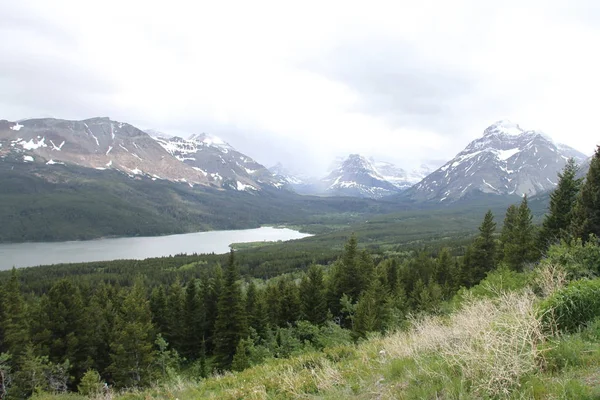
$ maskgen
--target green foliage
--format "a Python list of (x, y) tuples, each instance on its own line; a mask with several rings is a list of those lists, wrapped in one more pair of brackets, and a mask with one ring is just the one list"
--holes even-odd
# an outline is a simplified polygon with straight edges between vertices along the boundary
[(511, 206), (507, 211), (501, 237), (503, 245), (503, 262), (509, 267), (518, 271), (522, 271), (525, 265), (533, 262), (538, 259), (538, 253), (535, 245), (535, 228), (532, 221), (532, 215), (528, 203), (527, 195), (525, 196), (518, 208)]
[(598, 146), (594, 155), (591, 160), (589, 169), (584, 182), (579, 193), (573, 212), (574, 214), (571, 226), (571, 233), (576, 237), (586, 241), (591, 233), (600, 238), (600, 146)]
[(576, 178), (578, 168), (573, 158), (569, 159), (562, 172), (558, 174), (559, 178), (557, 186), (550, 196), (550, 201), (548, 213), (545, 217), (537, 239), (539, 250), (543, 252), (551, 245), (569, 238), (569, 229), (571, 228), (573, 217), (573, 212), (582, 181)]
[(323, 324), (327, 320), (328, 314), (327, 302), (325, 290), (324, 274), (322, 266), (312, 264), (309, 268), (306, 274), (302, 279), (299, 289), (300, 301), (300, 318), (316, 325)]
[(84, 373), (78, 386), (77, 387), (78, 392), (83, 395), (93, 397), (98, 395), (101, 393), (104, 386), (100, 374), (96, 370), (90, 369)]
[(546, 257), (541, 261), (543, 264), (560, 265), (566, 270), (570, 279), (574, 280), (586, 277), (591, 278), (600, 277), (600, 247), (597, 237), (591, 236), (588, 241), (584, 242), (580, 238), (574, 239), (569, 242), (564, 241), (559, 244), (550, 246), (546, 253)]
[(6, 399), (13, 380), (12, 371), (11, 355), (7, 353), (0, 353), (0, 400)]
[(469, 284), (475, 284), (485, 277), (485, 274), (495, 268), (496, 262), (496, 245), (494, 235), (496, 226), (492, 212), (488, 210), (479, 229), (479, 234), (472, 246), (472, 253), (468, 264), (465, 264), (464, 274)]
[(484, 279), (476, 285), (468, 289), (464, 288), (458, 291), (452, 302), (455, 307), (463, 303), (464, 300), (469, 297), (484, 298), (491, 298), (496, 297), (509, 292), (523, 290), (531, 284), (533, 275), (530, 273), (520, 273), (501, 265), (499, 268), (488, 273)]
[(244, 304), (241, 291), (238, 280), (239, 276), (233, 250), (232, 249), (227, 267), (222, 291), (219, 298), (217, 309), (217, 318), (215, 324), (214, 340), (215, 344), (214, 354), (217, 360), (219, 367), (225, 369), (230, 367), (237, 349), (240, 340), (246, 336), (247, 330), (247, 324)]
[(573, 332), (579, 329), (591, 321), (600, 316), (600, 279), (593, 280), (580, 280), (572, 282), (565, 288), (555, 293), (540, 304), (539, 309), (540, 316), (545, 325), (550, 329), (556, 328), (560, 331), (569, 332)]
[(115, 321), (114, 336), (110, 346), (110, 354), (112, 362), (109, 368), (117, 387), (138, 387), (147, 384), (150, 380), (149, 371), (155, 357), (153, 347), (155, 335), (149, 303), (146, 299), (142, 283), (138, 280), (125, 297)]

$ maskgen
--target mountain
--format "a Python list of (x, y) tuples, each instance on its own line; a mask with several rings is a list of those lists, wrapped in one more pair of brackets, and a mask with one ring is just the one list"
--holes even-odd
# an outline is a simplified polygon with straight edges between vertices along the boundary
[(284, 180), (275, 176), (266, 168), (248, 156), (239, 152), (223, 140), (215, 136), (204, 133), (197, 135), (193, 135), (189, 138), (156, 136), (154, 138), (168, 153), (204, 176), (214, 185), (238, 190), (255, 191), (265, 187), (280, 188), (287, 184)]
[(480, 192), (501, 195), (534, 195), (554, 188), (557, 183), (557, 175), (562, 169), (569, 158), (573, 157), (579, 164), (587, 158), (584, 154), (568, 146), (555, 143), (550, 137), (539, 131), (525, 131), (518, 125), (504, 119), (488, 127), (482, 137), (471, 142), (462, 152), (407, 191), (406, 195), (417, 201), (455, 201), (471, 193)]
[(144, 132), (129, 124), (110, 120), (109, 118), (94, 118), (81, 121), (74, 121), (47, 118), (27, 120), (18, 122), (0, 121), (0, 158), (5, 159), (20, 160), (24, 162), (43, 163), (49, 165), (66, 164), (102, 170), (114, 169), (132, 177), (139, 176), (183, 182), (193, 185), (211, 186), (211, 182), (205, 175), (182, 163), (167, 152), (163, 147)]
[(409, 188), (420, 181), (433, 171), (426, 165), (422, 164), (419, 168), (412, 169), (411, 171), (407, 171), (391, 163), (383, 161), (376, 161), (372, 156), (369, 160), (379, 174), (386, 180), (391, 183), (399, 189), (403, 190)]
[(321, 180), (326, 193), (332, 195), (338, 195), (362, 197), (379, 198), (400, 192), (400, 189), (385, 178), (369, 160), (364, 157), (357, 154), (352, 154), (326, 177)]
[(73, 121), (48, 118), (17, 121), (0, 120), (0, 159), (54, 165), (67, 164), (99, 170), (117, 170), (133, 178), (147, 177), (153, 180), (163, 180), (207, 187), (253, 192), (267, 188), (281, 188), (284, 183), (274, 177), (266, 168), (247, 156), (239, 152), (220, 139), (206, 134), (196, 135), (186, 139), (164, 135), (152, 137), (147, 133), (127, 123), (113, 121), (108, 118), (93, 118), (81, 121)]

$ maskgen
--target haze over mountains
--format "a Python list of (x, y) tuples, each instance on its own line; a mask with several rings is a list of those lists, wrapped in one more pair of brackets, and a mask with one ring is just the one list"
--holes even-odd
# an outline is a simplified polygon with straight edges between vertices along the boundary
[(282, 163), (268, 169), (257, 161), (235, 149), (220, 138), (204, 133), (184, 138), (150, 130), (144, 131), (126, 123), (113, 121), (108, 118), (94, 118), (78, 121), (43, 118), (16, 122), (0, 121), (0, 157), (2, 161), (44, 164), (49, 166), (67, 164), (99, 170), (116, 170), (138, 179), (165, 180), (195, 186), (252, 193), (266, 189), (295, 191), (300, 194), (365, 197), (377, 199), (398, 194), (417, 201), (451, 202), (475, 192), (502, 195), (533, 195), (550, 190), (556, 185), (557, 175), (571, 156), (580, 164), (585, 163), (587, 156), (571, 147), (556, 143), (550, 137), (539, 131), (526, 131), (511, 121), (500, 121), (485, 129), (483, 136), (473, 141), (454, 158), (433, 172), (425, 163), (420, 169), (407, 171), (393, 164), (353, 153), (345, 159), (334, 160), (331, 170), (326, 176), (319, 178), (291, 172)]

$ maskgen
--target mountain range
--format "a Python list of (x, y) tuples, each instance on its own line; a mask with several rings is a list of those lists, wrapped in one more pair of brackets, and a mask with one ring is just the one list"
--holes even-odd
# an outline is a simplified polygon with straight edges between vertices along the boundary
[(451, 160), (433, 172), (426, 164), (415, 170), (407, 171), (391, 163), (355, 154), (334, 161), (330, 171), (324, 178), (314, 178), (288, 171), (281, 163), (269, 169), (250, 157), (238, 151), (220, 138), (204, 133), (182, 138), (151, 130), (143, 131), (129, 124), (102, 118), (94, 118), (78, 121), (43, 118), (16, 122), (0, 121), (0, 159), (51, 165), (69, 164), (99, 170), (115, 170), (134, 178), (147, 178), (153, 180), (164, 180), (225, 190), (255, 192), (265, 189), (289, 189), (302, 194), (367, 197), (376, 199), (400, 193), (416, 201), (455, 201), (473, 192), (480, 192), (501, 195), (533, 195), (550, 190), (556, 185), (556, 177), (569, 158), (573, 158), (585, 168), (587, 156), (571, 147), (557, 143), (540, 131), (525, 131), (517, 124), (507, 121), (499, 121), (485, 129), (483, 136), (473, 141)]
[[(80, 121), (41, 118), (15, 122), (0, 120), (0, 178), (3, 228), (0, 232), (0, 241), (85, 239), (98, 236), (164, 234), (197, 230), (251, 227), (266, 223), (279, 223), (338, 212), (392, 212), (408, 205), (457, 203), (481, 194), (498, 198), (546, 193), (557, 185), (557, 175), (570, 157), (582, 165), (581, 174), (585, 173), (589, 158), (577, 150), (555, 142), (542, 132), (524, 130), (510, 121), (500, 121), (492, 125), (451, 160), (432, 172), (428, 165), (408, 171), (393, 164), (356, 154), (335, 161), (325, 177), (317, 178), (290, 171), (280, 164), (269, 169), (216, 136), (203, 133), (184, 138), (150, 130), (144, 131), (129, 124), (105, 118), (93, 118)], [(384, 197), (386, 202), (371, 202)]]

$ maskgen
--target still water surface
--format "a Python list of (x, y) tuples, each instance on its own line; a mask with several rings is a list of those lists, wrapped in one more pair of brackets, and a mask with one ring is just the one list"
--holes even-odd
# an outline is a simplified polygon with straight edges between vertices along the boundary
[(143, 237), (100, 239), (87, 241), (77, 241), (45, 243), (41, 242), (34, 243), (0, 244), (0, 271), (14, 267), (24, 267), (41, 265), (95, 261), (103, 261), (121, 259), (141, 259), (173, 255), (183, 253), (225, 253), (229, 251), (229, 244), (234, 243), (265, 241), (291, 240), (311, 236), (291, 229), (283, 228), (262, 227), (256, 229), (203, 232), (155, 237)]

